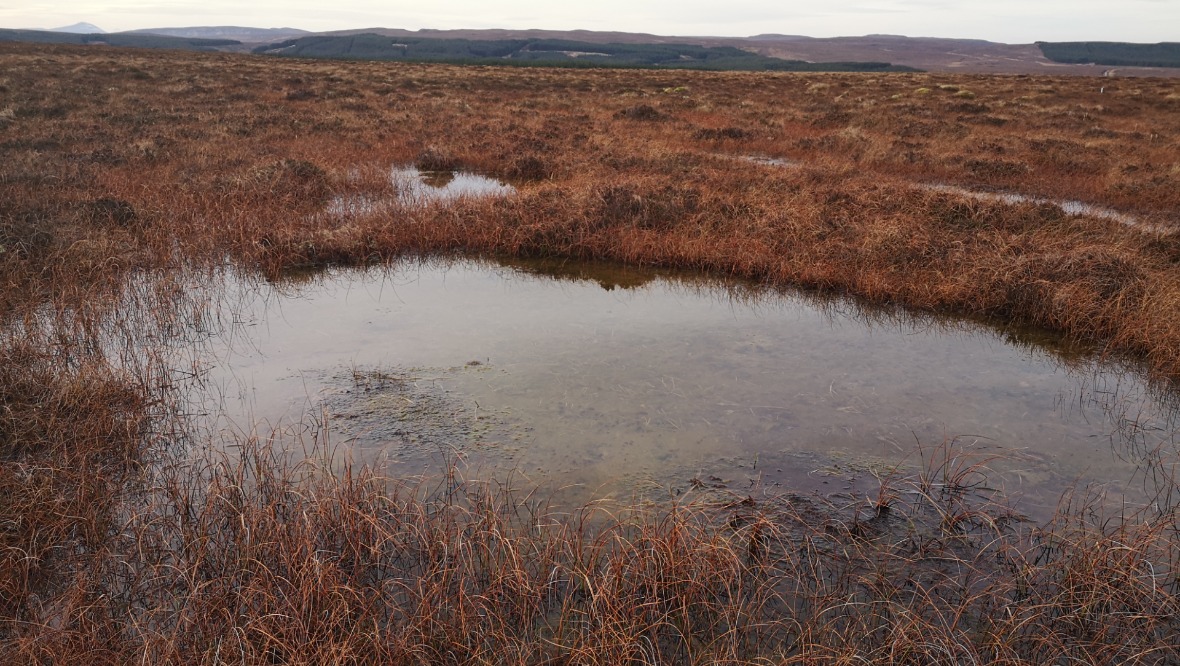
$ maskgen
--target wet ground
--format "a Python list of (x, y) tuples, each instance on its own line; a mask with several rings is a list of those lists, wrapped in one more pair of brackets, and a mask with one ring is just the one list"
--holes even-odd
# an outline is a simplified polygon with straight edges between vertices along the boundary
[[(1150, 233), (1171, 233), (1175, 231), (1174, 214), (1166, 224), (1144, 220), (1137, 216), (1124, 212), (1076, 200), (1052, 199), (1013, 192), (978, 190), (954, 185), (935, 183), (913, 183), (914, 187), (922, 190), (947, 193), (987, 202), (1014, 204), (1029, 203), (1039, 205), (1049, 205), (1058, 207), (1064, 214), (1104, 219), (1139, 228)], [(755, 155), (722, 156), (769, 167), (796, 168), (803, 167), (804, 163), (788, 159)]]

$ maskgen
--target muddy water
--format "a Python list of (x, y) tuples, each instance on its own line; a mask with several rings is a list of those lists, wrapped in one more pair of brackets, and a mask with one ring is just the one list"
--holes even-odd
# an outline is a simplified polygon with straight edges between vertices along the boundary
[(216, 427), (324, 423), (334, 443), (362, 461), (382, 460), (408, 474), (456, 457), (483, 474), (515, 470), (530, 482), (579, 487), (588, 496), (675, 495), (705, 486), (744, 492), (767, 486), (863, 494), (875, 488), (874, 474), (921, 465), (921, 452), (951, 440), (971, 455), (993, 456), (994, 481), (1031, 511), (1052, 505), (1069, 484), (1101, 483), (1117, 492), (1142, 486), (1137, 453), (1172, 442), (1175, 416), (1134, 373), (1089, 359), (1086, 354), (1030, 335), (1003, 331), (978, 324), (868, 311), (852, 303), (601, 266), (467, 262), (324, 273), (277, 285), (230, 283), (226, 302), (235, 324), (215, 356), (206, 395), (221, 416)]

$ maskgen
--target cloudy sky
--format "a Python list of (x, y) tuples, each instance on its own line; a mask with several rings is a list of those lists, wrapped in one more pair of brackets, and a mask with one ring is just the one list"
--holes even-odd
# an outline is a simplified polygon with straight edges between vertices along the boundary
[(573, 3), (551, 0), (334, 0), (25, 0), (0, 0), (0, 28), (51, 28), (87, 21), (109, 31), (156, 27), (231, 25), (259, 27), (294, 27), (314, 31), (370, 27), (409, 28), (527, 28), (615, 30), (673, 35), (709, 35), (742, 36), (763, 33), (801, 34), (820, 37), (877, 33), (984, 39), (1012, 43), (1073, 40), (1110, 40), (1143, 42), (1180, 41), (1180, 0), (806, 0), (601, 0)]

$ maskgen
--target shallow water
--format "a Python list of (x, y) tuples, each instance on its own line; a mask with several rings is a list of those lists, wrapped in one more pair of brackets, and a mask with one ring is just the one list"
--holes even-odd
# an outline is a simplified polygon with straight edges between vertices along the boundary
[[(983, 201), (1013, 204), (1026, 203), (1057, 206), (1067, 215), (1085, 216), (1113, 221), (1129, 226), (1136, 226), (1151, 232), (1167, 232), (1171, 228), (1147, 223), (1138, 217), (1127, 213), (1075, 200), (1064, 200), (1047, 198), (1010, 192), (975, 190), (959, 186), (934, 183), (914, 183), (915, 187), (928, 191), (949, 193)], [(791, 168), (802, 167), (803, 163), (787, 159), (752, 155), (735, 156), (744, 161), (774, 167)]]
[(1051, 507), (1069, 484), (1103, 483), (1116, 492), (1143, 483), (1135, 463), (1139, 451), (1173, 442), (1174, 412), (1133, 371), (1101, 365), (1078, 350), (1028, 342), (1035, 337), (967, 322), (868, 311), (847, 300), (830, 300), (601, 265), (462, 262), (314, 274), (299, 282), (253, 285), (231, 281), (225, 299), (237, 324), (215, 354), (206, 396), (221, 412), (217, 427), (300, 423), (310, 414), (357, 460), (384, 459), (407, 474), (455, 456), (483, 471), (515, 469), (533, 483), (576, 484), (590, 496), (682, 493), (701, 482), (741, 493), (765, 486), (871, 493), (874, 473), (920, 466), (920, 452), (952, 439), (973, 455), (993, 456), (994, 482), (1029, 508)]
[(737, 158), (752, 163), (775, 167), (799, 167), (804, 166), (802, 162), (797, 161), (784, 158), (780, 158), (757, 155), (742, 155)]
[(1067, 215), (1080, 215), (1109, 220), (1130, 226), (1140, 225), (1141, 221), (1137, 217), (1111, 209), (1073, 200), (1058, 200), (1006, 192), (992, 192), (973, 190), (951, 185), (933, 184), (923, 184), (919, 187), (925, 190), (950, 193), (984, 201), (1014, 204), (1025, 203), (1056, 205)]
[(403, 202), (413, 205), (439, 201), (448, 201), (463, 197), (505, 196), (516, 191), (512, 186), (480, 174), (463, 171), (433, 171), (423, 172), (413, 167), (394, 167), (391, 172), (391, 177), (399, 192), (399, 196)]
[(326, 211), (332, 215), (342, 216), (364, 214), (379, 211), (394, 204), (411, 207), (456, 200), (462, 197), (491, 197), (504, 196), (514, 193), (515, 189), (510, 185), (480, 174), (464, 171), (421, 171), (412, 166), (395, 165), (390, 171), (390, 179), (397, 194), (395, 200), (383, 200), (367, 196), (354, 194), (334, 197), (326, 206)]

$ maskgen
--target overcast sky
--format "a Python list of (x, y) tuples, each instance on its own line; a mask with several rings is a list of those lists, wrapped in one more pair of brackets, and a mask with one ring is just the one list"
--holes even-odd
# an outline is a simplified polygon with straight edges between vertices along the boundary
[(613, 30), (674, 35), (744, 36), (762, 33), (798, 34), (821, 37), (877, 33), (983, 39), (1012, 43), (1037, 41), (1104, 40), (1145, 42), (1180, 41), (1180, 0), (806, 0), (596, 0), (573, 3), (560, 0), (335, 0), (0, 0), (0, 28), (56, 28), (85, 20), (109, 31), (157, 27), (228, 25), (259, 27), (293, 27), (316, 31), (369, 27), (410, 28), (527, 28)]

